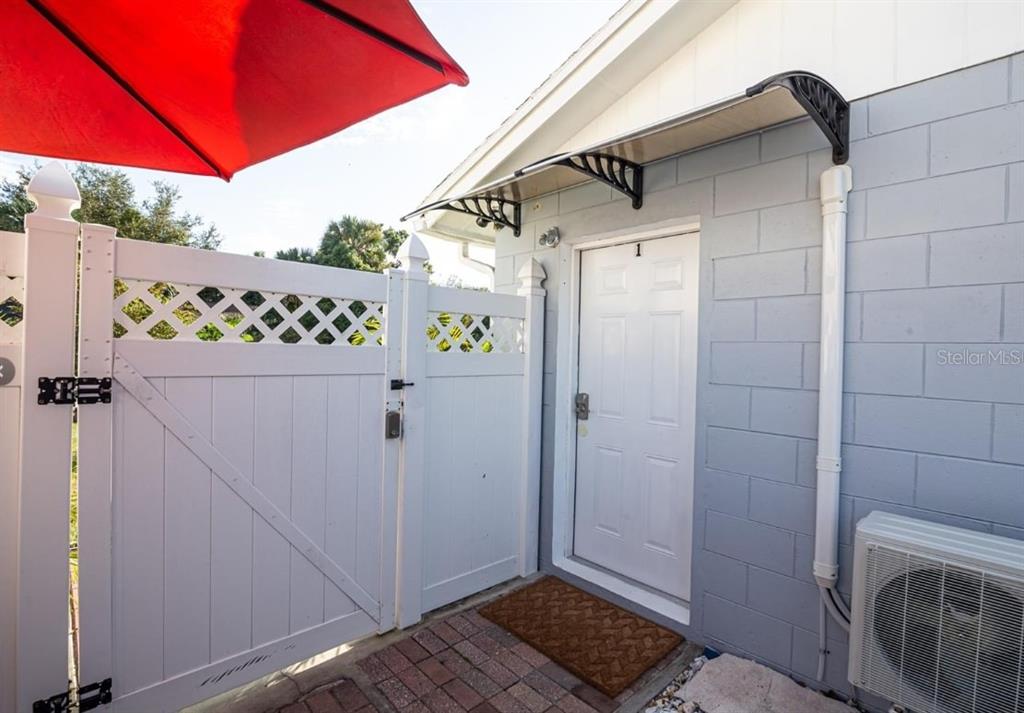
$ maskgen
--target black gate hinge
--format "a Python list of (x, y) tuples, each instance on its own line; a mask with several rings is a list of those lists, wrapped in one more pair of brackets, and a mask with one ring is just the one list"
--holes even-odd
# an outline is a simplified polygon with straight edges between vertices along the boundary
[(107, 678), (102, 681), (83, 686), (74, 691), (63, 692), (46, 699), (39, 700), (33, 703), (32, 713), (62, 713), (73, 710), (84, 712), (112, 702), (112, 678)]
[(39, 390), (37, 401), (39, 405), (55, 404), (59, 405), (70, 404), (76, 404), (85, 405), (99, 403), (111, 404), (111, 391), (112, 381), (110, 377), (40, 377), (38, 381)]

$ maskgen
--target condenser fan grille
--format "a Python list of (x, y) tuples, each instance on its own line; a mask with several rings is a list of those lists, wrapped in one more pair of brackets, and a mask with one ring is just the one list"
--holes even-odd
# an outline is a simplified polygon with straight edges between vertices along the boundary
[(867, 554), (865, 592), (865, 631), (873, 644), (861, 648), (861, 667), (871, 690), (921, 713), (1019, 713), (1024, 702), (1022, 659), (1024, 652), (1024, 586), (1014, 580), (879, 546), (871, 546)]

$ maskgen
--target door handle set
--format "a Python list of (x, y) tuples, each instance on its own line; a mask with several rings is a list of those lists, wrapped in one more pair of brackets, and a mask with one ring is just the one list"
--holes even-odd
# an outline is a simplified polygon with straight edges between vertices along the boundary
[(581, 392), (576, 394), (574, 401), (577, 420), (588, 420), (590, 411), (589, 398), (589, 394)]

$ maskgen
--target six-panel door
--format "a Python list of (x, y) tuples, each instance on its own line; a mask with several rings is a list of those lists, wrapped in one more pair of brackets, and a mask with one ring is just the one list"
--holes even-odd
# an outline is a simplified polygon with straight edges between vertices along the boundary
[(578, 391), (589, 395), (589, 418), (577, 420), (577, 442), (574, 555), (681, 600), (689, 600), (691, 544), (696, 365), (698, 238), (690, 234), (587, 250), (581, 253), (580, 274)]

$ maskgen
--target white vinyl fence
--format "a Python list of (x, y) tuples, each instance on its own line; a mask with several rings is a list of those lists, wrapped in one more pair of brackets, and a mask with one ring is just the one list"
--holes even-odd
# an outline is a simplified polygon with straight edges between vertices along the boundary
[(25, 234), (0, 231), (0, 710), (14, 710), (15, 649), (13, 635), (16, 624), (17, 600), (18, 527), (20, 414), (21, 410), (21, 350), (24, 329), (23, 324), (25, 245)]
[[(427, 254), (414, 236), (400, 250), (401, 267), (380, 275), (119, 239), (109, 227), (78, 224), (69, 217), (76, 191), (58, 164), (50, 164), (30, 186), (41, 208), (26, 219), (27, 235), (0, 234), (0, 270), (8, 291), (25, 307), (16, 327), (0, 321), (0, 356), (12, 356), (21, 376), (0, 390), (0, 492), (3, 496), (0, 603), (0, 629), (0, 709), (21, 711), (68, 689), (68, 510), (72, 407), (78, 421), (80, 646), (78, 685), (86, 698), (100, 695), (108, 678), (112, 711), (176, 710), (343, 643), (416, 622), (427, 611), (536, 568), (543, 273), (535, 262), (525, 268), (520, 297), (431, 287), (422, 266)], [(77, 376), (78, 404), (38, 404), (38, 379)], [(81, 245), (77, 369), (74, 360), (76, 253)]]

